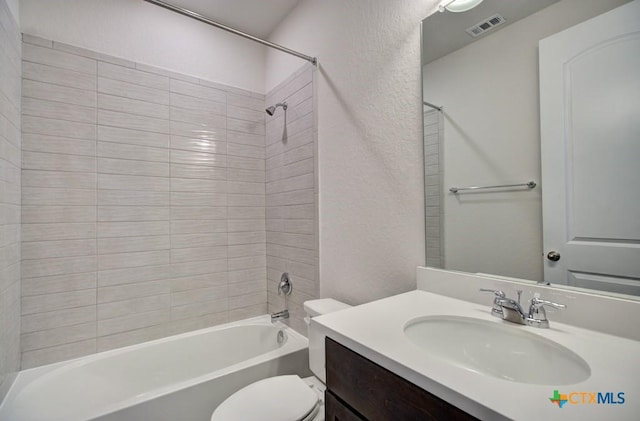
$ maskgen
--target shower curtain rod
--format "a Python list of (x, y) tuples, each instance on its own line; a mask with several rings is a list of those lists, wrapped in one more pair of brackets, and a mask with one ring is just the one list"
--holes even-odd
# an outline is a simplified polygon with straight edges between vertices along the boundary
[(442, 111), (443, 107), (441, 106), (437, 106), (428, 102), (424, 101), (423, 100), (423, 104), (427, 106), (437, 110), (438, 111)]
[(171, 4), (160, 0), (143, 0), (145, 1), (197, 20), (232, 33), (259, 43), (264, 45), (295, 56), (308, 61), (317, 66), (317, 58), (306, 55), (282, 46), (262, 39), (243, 32), (217, 22), (195, 12)]

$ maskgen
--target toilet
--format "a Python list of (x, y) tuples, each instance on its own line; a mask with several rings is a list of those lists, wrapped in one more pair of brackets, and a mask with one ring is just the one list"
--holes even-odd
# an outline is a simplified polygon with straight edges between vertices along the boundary
[[(324, 398), (325, 384), (319, 379), (325, 376), (319, 371), (324, 370), (324, 353), (310, 348), (309, 357), (310, 368), (315, 376), (304, 378), (294, 375), (286, 375), (273, 377), (257, 381), (237, 391), (218, 406), (212, 415), (211, 421), (324, 421)], [(333, 299), (318, 299), (304, 302), (304, 308), (307, 315), (305, 321), (309, 327), (310, 318), (351, 307), (346, 304)]]

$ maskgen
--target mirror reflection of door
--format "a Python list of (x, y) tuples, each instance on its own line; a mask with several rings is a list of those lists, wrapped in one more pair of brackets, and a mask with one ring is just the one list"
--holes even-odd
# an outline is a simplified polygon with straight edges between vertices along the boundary
[(637, 0), (540, 41), (540, 98), (543, 208), (544, 276), (550, 282), (636, 295), (640, 295), (640, 70), (640, 0)]

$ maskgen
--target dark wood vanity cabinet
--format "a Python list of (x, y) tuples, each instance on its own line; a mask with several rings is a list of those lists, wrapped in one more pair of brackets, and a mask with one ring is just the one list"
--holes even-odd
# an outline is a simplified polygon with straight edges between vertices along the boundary
[(327, 337), (325, 342), (326, 350), (326, 378), (327, 390), (325, 396), (325, 413), (326, 421), (391, 421), (468, 420), (477, 420), (472, 416), (386, 369)]

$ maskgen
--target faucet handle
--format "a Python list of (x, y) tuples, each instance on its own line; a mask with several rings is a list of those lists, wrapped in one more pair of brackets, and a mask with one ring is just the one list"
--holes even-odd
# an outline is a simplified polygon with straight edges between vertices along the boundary
[(540, 299), (539, 297), (535, 296), (531, 300), (531, 304), (530, 309), (542, 309), (544, 305), (545, 306), (549, 306), (552, 307), (556, 309), (566, 309), (566, 305), (562, 304), (555, 303), (547, 300)]
[(482, 292), (486, 292), (493, 293), (496, 297), (497, 298), (505, 298), (506, 296), (504, 292), (500, 290), (496, 290), (490, 289), (480, 288), (479, 291)]
[(540, 299), (537, 293), (531, 300), (527, 320), (527, 324), (531, 326), (543, 328), (548, 328), (549, 324), (544, 307), (549, 306), (558, 309), (565, 309), (567, 305), (555, 303), (547, 300)]
[(501, 302), (506, 296), (504, 292), (500, 290), (495, 290), (482, 288), (478, 290), (481, 292), (493, 293), (495, 296), (493, 303), (493, 307), (491, 311), (491, 314), (496, 317), (503, 318), (503, 312)]

